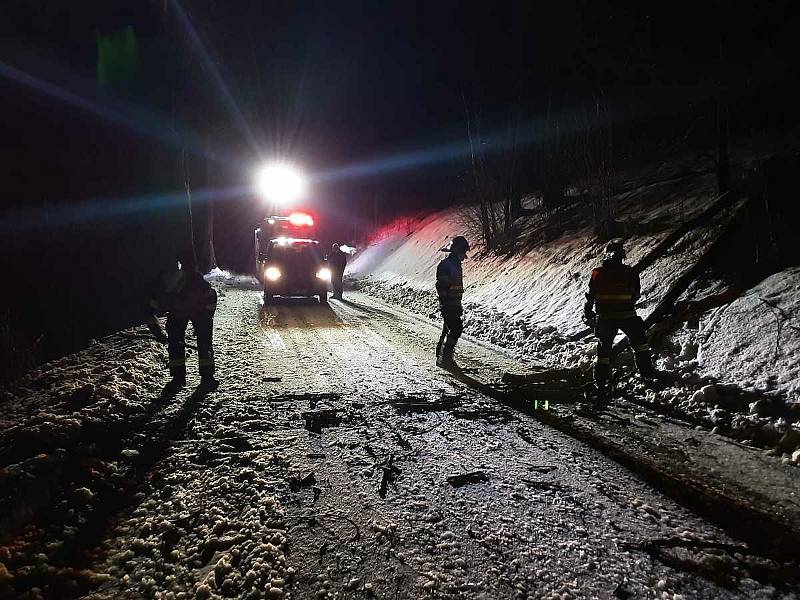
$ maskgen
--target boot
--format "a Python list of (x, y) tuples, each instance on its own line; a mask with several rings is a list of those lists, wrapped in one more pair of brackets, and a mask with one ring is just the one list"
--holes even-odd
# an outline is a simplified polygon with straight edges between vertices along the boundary
[(610, 374), (611, 372), (610, 363), (605, 361), (603, 362), (598, 361), (595, 365), (593, 374), (594, 384), (591, 394), (596, 402), (604, 403), (608, 401), (610, 389), (609, 382)]
[(218, 380), (215, 379), (213, 375), (202, 376), (199, 387), (202, 391), (207, 393), (216, 391), (219, 387), (220, 384)]
[(597, 362), (594, 367), (593, 377), (596, 387), (599, 389), (607, 390), (610, 373), (610, 364), (606, 362), (606, 363)]
[(454, 360), (454, 348), (445, 347), (437, 358), (436, 366), (437, 366), (446, 370), (457, 372), (461, 370), (460, 368)]
[(586, 400), (598, 404), (607, 404), (609, 400), (609, 390), (608, 385), (599, 385), (595, 383), (589, 386), (585, 394)]
[(637, 369), (641, 377), (648, 379), (659, 379), (659, 373), (653, 365), (650, 351), (640, 351), (635, 353), (635, 361)]
[(162, 396), (173, 396), (179, 392), (186, 384), (186, 380), (185, 375), (176, 374), (165, 386), (162, 391)]

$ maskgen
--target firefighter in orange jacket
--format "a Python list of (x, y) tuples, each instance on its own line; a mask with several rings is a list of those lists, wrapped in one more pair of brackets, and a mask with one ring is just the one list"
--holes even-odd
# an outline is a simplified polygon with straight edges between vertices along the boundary
[(657, 374), (653, 366), (650, 348), (647, 341), (645, 323), (637, 314), (634, 306), (640, 295), (640, 279), (638, 273), (631, 267), (622, 263), (626, 255), (622, 240), (614, 240), (607, 245), (606, 254), (601, 266), (593, 269), (590, 280), (584, 308), (584, 322), (593, 328), (598, 339), (597, 356), (594, 371), (594, 378), (598, 393), (602, 399), (607, 394), (613, 341), (619, 329), (626, 334), (634, 351), (636, 364), (640, 374), (645, 377), (655, 377)]
[[(208, 391), (215, 391), (219, 385), (215, 377), (215, 367), (213, 345), (213, 319), (217, 302), (217, 293), (204, 278), (197, 268), (193, 252), (185, 251), (179, 254), (178, 259), (179, 269), (173, 269), (160, 276), (150, 301), (151, 314), (148, 320), (148, 326), (158, 340), (168, 344), (169, 368), (172, 379), (167, 386), (167, 391), (176, 392), (186, 384), (186, 349), (185, 336), (188, 323), (192, 323), (196, 336), (201, 389)], [(166, 335), (165, 335), (156, 316), (167, 312)]]

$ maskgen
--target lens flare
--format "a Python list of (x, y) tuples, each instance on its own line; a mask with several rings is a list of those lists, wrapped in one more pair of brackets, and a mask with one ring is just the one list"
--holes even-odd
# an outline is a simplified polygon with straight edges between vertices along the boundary
[(299, 199), (306, 193), (307, 183), (305, 178), (300, 171), (290, 165), (283, 163), (275, 163), (266, 165), (259, 169), (255, 178), (255, 187), (260, 196), (266, 200), (276, 204), (291, 203)]

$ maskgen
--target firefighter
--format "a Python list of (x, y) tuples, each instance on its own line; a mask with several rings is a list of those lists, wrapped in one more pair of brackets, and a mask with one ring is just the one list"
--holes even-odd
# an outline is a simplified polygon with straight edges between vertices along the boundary
[(331, 273), (331, 279), (333, 298), (343, 300), (343, 276), (347, 261), (347, 255), (340, 248), (340, 244), (334, 243), (332, 246), (331, 251), (328, 257), (328, 262)]
[[(213, 328), (213, 318), (217, 301), (217, 293), (204, 278), (197, 268), (192, 250), (179, 253), (177, 267), (160, 276), (150, 303), (151, 313), (147, 323), (157, 340), (168, 344), (169, 368), (172, 379), (167, 385), (166, 391), (174, 393), (186, 385), (186, 348), (185, 337), (187, 325), (191, 322), (196, 335), (199, 370), (201, 378), (200, 388), (205, 391), (215, 391), (219, 385), (215, 377), (215, 366), (212, 340)], [(166, 335), (165, 335), (156, 316), (167, 312)]]
[(613, 240), (606, 246), (606, 254), (601, 266), (593, 269), (589, 283), (584, 310), (584, 322), (593, 328), (598, 341), (594, 378), (599, 399), (607, 398), (613, 340), (620, 329), (626, 334), (634, 351), (636, 365), (640, 374), (645, 377), (656, 377), (657, 373), (653, 367), (651, 353), (647, 340), (645, 322), (636, 314), (635, 305), (640, 296), (640, 279), (638, 273), (631, 267), (623, 263), (626, 254), (622, 240)]
[(437, 366), (447, 369), (458, 369), (453, 357), (456, 344), (463, 331), (463, 324), (462, 320), (463, 310), (462, 306), (463, 282), (462, 262), (470, 249), (468, 241), (462, 236), (457, 236), (452, 239), (450, 246), (441, 250), (449, 253), (447, 257), (440, 262), (437, 268), (436, 279), (436, 288), (443, 320), (443, 328), (436, 348)]

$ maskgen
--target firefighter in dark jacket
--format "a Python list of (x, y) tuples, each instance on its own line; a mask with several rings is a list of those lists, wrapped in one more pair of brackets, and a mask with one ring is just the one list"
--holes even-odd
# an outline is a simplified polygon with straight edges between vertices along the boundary
[(627, 336), (634, 351), (637, 369), (643, 377), (653, 377), (657, 374), (653, 366), (650, 348), (647, 341), (645, 323), (636, 313), (635, 304), (640, 296), (640, 279), (638, 273), (631, 267), (622, 263), (626, 255), (622, 240), (614, 240), (607, 245), (606, 254), (601, 266), (593, 269), (589, 283), (584, 310), (584, 322), (593, 328), (598, 339), (597, 357), (594, 372), (594, 378), (599, 398), (605, 398), (607, 394), (613, 341), (619, 329)]
[(332, 296), (342, 301), (343, 297), (343, 276), (346, 266), (347, 260), (347, 256), (340, 248), (339, 244), (334, 243), (328, 258), (328, 263), (331, 274)]
[[(166, 342), (168, 346), (169, 368), (172, 379), (168, 385), (168, 391), (174, 392), (186, 385), (186, 349), (185, 336), (188, 323), (191, 322), (196, 335), (201, 389), (208, 391), (215, 391), (219, 385), (215, 377), (215, 368), (212, 338), (213, 332), (213, 317), (216, 309), (217, 295), (215, 291), (197, 269), (193, 252), (182, 252), (178, 258), (178, 267), (161, 275), (150, 303), (151, 314), (147, 325), (159, 341)], [(167, 313), (166, 336), (156, 316)]]
[(443, 329), (436, 349), (437, 359), (436, 365), (446, 369), (457, 369), (458, 367), (454, 361), (454, 350), (457, 342), (463, 331), (462, 310), (463, 281), (462, 262), (466, 257), (469, 247), (467, 240), (462, 236), (455, 236), (448, 248), (442, 250), (449, 252), (448, 256), (438, 264), (436, 276), (436, 288), (443, 320)]

